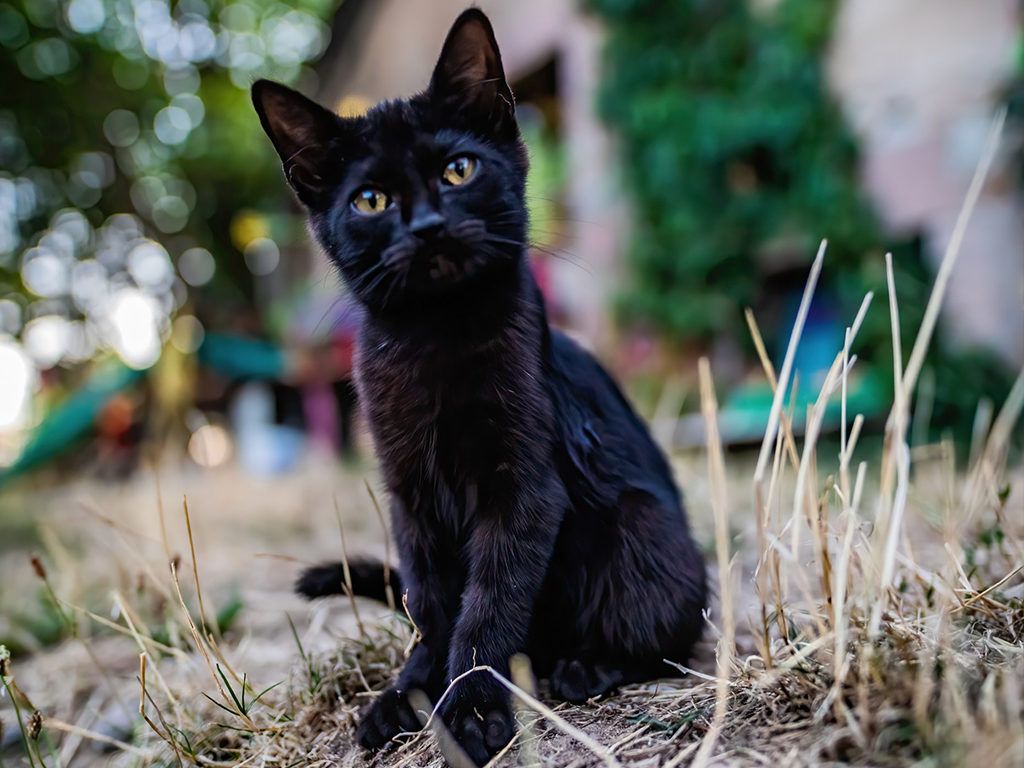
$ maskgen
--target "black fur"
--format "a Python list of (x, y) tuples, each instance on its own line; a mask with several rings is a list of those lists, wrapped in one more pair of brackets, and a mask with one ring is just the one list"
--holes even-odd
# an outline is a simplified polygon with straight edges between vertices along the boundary
[[(253, 86), (255, 106), (283, 161), (288, 180), (309, 211), (312, 230), (366, 310), (356, 356), (358, 386), (391, 500), (393, 526), (409, 608), (423, 635), (393, 687), (378, 699), (359, 723), (358, 739), (372, 749), (418, 724), (404, 693), (418, 687), (435, 700), (455, 676), (484, 663), (506, 673), (511, 655), (525, 651), (556, 696), (579, 702), (622, 684), (670, 673), (663, 659), (685, 661), (700, 634), (706, 597), (704, 563), (693, 541), (668, 463), (609, 375), (589, 354), (548, 325), (543, 302), (526, 261), (525, 153), (490, 23), (473, 8), (454, 23), (427, 91), (408, 100), (383, 103), (361, 118), (341, 119), (282, 86), (262, 81)], [(446, 699), (442, 718), (471, 758), (481, 764), (506, 744), (513, 732), (507, 693), (486, 673), (463, 677)], [(304, 574), (298, 589), (310, 597), (341, 589), (340, 569), (329, 565)], [(352, 197), (368, 184), (388, 194), (393, 204), (373, 217), (354, 211)], [(445, 163), (460, 155), (476, 159), (476, 175), (458, 187), (440, 183)], [(383, 573), (362, 567), (354, 591), (382, 596)]]
[[(359, 559), (349, 561), (349, 575), (353, 594), (386, 603), (389, 599), (387, 588), (391, 587), (391, 597), (398, 605), (404, 591), (404, 587), (399, 573), (393, 569), (386, 569), (381, 562)], [(345, 566), (340, 562), (321, 564), (304, 570), (296, 581), (295, 588), (296, 592), (308, 599), (312, 599), (346, 593)]]

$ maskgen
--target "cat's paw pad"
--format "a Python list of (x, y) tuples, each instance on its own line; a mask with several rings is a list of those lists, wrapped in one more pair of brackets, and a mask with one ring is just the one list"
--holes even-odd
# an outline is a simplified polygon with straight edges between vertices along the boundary
[(513, 718), (507, 700), (501, 696), (480, 698), (472, 697), (457, 699), (445, 712), (443, 717), (446, 725), (454, 738), (469, 758), (478, 766), (483, 766), (495, 755), (510, 742), (515, 733)]
[(595, 664), (578, 659), (563, 659), (557, 662), (550, 678), (551, 693), (556, 697), (574, 703), (581, 703), (614, 690), (622, 681), (622, 676), (618, 671), (601, 664)]
[(408, 700), (407, 696), (394, 688), (389, 688), (365, 710), (357, 728), (356, 737), (359, 744), (365, 748), (372, 750), (380, 749), (400, 733), (420, 731), (421, 724)]

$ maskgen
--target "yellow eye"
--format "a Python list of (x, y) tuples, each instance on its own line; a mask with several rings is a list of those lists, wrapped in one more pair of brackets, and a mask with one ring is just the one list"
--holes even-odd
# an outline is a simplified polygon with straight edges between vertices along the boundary
[(448, 162), (442, 174), (442, 180), (447, 184), (454, 186), (462, 185), (472, 178), (477, 170), (478, 163), (476, 159), (469, 156), (459, 156)]
[(391, 200), (389, 196), (379, 189), (371, 187), (365, 187), (356, 193), (351, 202), (352, 207), (358, 212), (365, 215), (377, 215), (384, 212), (391, 205)]

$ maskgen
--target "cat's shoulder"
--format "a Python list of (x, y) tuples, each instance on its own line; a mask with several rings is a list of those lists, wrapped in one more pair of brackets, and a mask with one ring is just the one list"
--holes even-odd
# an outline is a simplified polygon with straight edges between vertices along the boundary
[(550, 333), (550, 360), (552, 373), (557, 380), (569, 384), (578, 391), (605, 390), (610, 386), (617, 391), (617, 386), (610, 375), (593, 353), (586, 349), (569, 335), (557, 329), (552, 329)]

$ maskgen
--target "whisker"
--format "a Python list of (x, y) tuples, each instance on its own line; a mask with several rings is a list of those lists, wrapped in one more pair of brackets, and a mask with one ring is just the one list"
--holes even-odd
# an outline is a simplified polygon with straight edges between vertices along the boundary
[[(590, 226), (608, 226), (603, 222), (551, 214), (552, 215), (545, 215), (545, 219), (555, 222), (578, 224)], [(492, 216), (486, 217), (488, 221), (498, 221), (501, 216), (501, 220), (510, 220), (524, 218), (521, 213), (514, 211), (508, 211)], [(528, 195), (523, 196), (527, 199), (538, 199), (544, 201), (548, 199), (539, 197)]]
[(330, 330), (329, 335), (333, 335), (334, 332), (337, 331), (344, 321), (351, 319), (353, 315), (357, 314), (358, 310), (353, 305), (349, 305), (338, 317), (333, 320)]
[(487, 239), (497, 243), (501, 243), (515, 246), (523, 248), (531, 248), (570, 264), (584, 271), (589, 275), (593, 275), (592, 270), (584, 263), (575, 259), (573, 254), (567, 252), (563, 253), (541, 246), (534, 242), (522, 242), (488, 233)]
[(332, 301), (329, 307), (325, 311), (314, 328), (313, 332), (313, 336), (318, 335), (322, 325), (327, 318), (342, 301), (346, 298), (346, 294), (342, 293)]
[(383, 262), (377, 262), (372, 266), (361, 274), (358, 278), (356, 285), (361, 287), (369, 280), (375, 277), (379, 276), (379, 270), (383, 270), (385, 266)]
[(388, 272), (382, 272), (381, 274), (377, 275), (371, 283), (363, 289), (367, 294), (371, 294), (377, 290), (387, 279), (390, 273)]
[[(393, 278), (382, 300), (381, 307), (386, 308), (391, 296), (393, 292), (400, 282), (396, 272), (391, 272)], [(403, 272), (406, 277), (409, 272), (407, 267)]]

